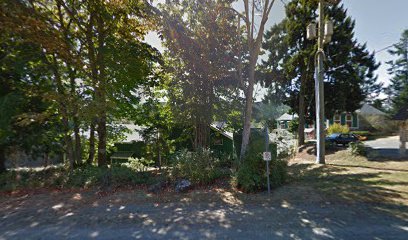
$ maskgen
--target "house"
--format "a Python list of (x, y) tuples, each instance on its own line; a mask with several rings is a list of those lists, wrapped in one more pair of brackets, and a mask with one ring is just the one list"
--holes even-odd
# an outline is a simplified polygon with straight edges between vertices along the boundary
[[(386, 118), (386, 113), (385, 113), (370, 105), (365, 102), (361, 108), (352, 113), (350, 112), (338, 112), (328, 119), (326, 117), (326, 128), (336, 123), (343, 125), (348, 125), (351, 130), (370, 130), (373, 128), (371, 120), (373, 117), (381, 119)], [(297, 115), (291, 115), (286, 113), (277, 119), (277, 123), (278, 129), (287, 129), (290, 122), (297, 118)], [(305, 131), (306, 129), (311, 136), (313, 135), (314, 124), (310, 125), (305, 125)]]
[[(114, 144), (116, 151), (110, 156), (111, 160), (122, 161), (127, 161), (131, 157), (136, 158), (140, 158), (146, 155), (146, 144), (144, 139), (140, 132), (143, 130), (143, 127), (132, 124), (119, 124), (124, 131), (124, 139), (120, 142)], [(225, 122), (214, 122), (209, 126), (210, 130), (210, 144), (209, 148), (215, 152), (222, 154), (231, 155), (231, 157), (234, 152), (233, 135), (234, 134), (226, 130), (227, 126)], [(177, 146), (176, 145), (176, 150), (180, 150), (183, 148), (191, 149), (191, 146), (188, 141)]]
[(299, 118), (297, 114), (290, 114), (286, 113), (276, 119), (277, 123), (277, 128), (280, 129), (288, 129), (289, 127), (289, 123), (295, 119)]
[(130, 157), (135, 158), (140, 158), (144, 155), (145, 151), (145, 143), (143, 138), (140, 132), (143, 128), (134, 124), (118, 124), (124, 131), (124, 139), (120, 142), (114, 144), (116, 150), (110, 157), (111, 160), (127, 161)]
[(215, 122), (210, 125), (210, 149), (221, 154), (225, 154), (230, 156), (232, 157), (234, 152), (234, 148), (233, 133), (227, 130), (227, 126), (225, 122)]

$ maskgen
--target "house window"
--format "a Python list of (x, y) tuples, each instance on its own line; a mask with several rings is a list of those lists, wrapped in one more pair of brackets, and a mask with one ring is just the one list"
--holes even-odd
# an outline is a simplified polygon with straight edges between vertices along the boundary
[(349, 128), (353, 127), (352, 126), (352, 121), (353, 123), (352, 118), (352, 114), (348, 113), (347, 112), (346, 119), (346, 123)]
[(286, 129), (286, 126), (285, 121), (281, 121), (280, 124), (281, 129)]
[(334, 117), (334, 123), (341, 124), (341, 118), (340, 114), (335, 114)]

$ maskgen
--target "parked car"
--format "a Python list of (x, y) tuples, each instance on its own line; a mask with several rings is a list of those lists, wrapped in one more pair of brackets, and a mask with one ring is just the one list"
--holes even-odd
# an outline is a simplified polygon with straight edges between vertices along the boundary
[(359, 141), (359, 137), (354, 134), (346, 133), (347, 134), (339, 133), (335, 133), (333, 134), (332, 134), (327, 137), (326, 136), (326, 141), (336, 145), (340, 144), (344, 146), (350, 143), (351, 142), (355, 142)]

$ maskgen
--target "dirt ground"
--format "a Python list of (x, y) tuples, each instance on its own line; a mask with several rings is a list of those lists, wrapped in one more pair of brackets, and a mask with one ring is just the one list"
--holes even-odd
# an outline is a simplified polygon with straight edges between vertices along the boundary
[(184, 194), (177, 194), (168, 192), (158, 195), (147, 194), (143, 189), (123, 189), (119, 191), (106, 193), (94, 190), (62, 191), (46, 190), (21, 192), (0, 195), (0, 239), (404, 239), (408, 239), (408, 161), (390, 162), (369, 162), (363, 158), (353, 158), (343, 151), (328, 154), (328, 166), (317, 166), (312, 163), (314, 158), (302, 153), (290, 163), (290, 183), (273, 191), (271, 195), (265, 193), (245, 194), (230, 188), (197, 189)]

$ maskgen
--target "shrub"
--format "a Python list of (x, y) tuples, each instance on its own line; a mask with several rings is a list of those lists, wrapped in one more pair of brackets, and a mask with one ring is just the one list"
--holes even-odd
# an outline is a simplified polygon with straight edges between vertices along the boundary
[(195, 152), (190, 152), (186, 150), (182, 150), (175, 154), (173, 161), (173, 166), (171, 174), (173, 178), (177, 179), (186, 178), (192, 182), (198, 184), (207, 184), (212, 182), (218, 178), (222, 175), (221, 169), (218, 167), (219, 163), (219, 158), (213, 157), (211, 151), (207, 149), (200, 149)]
[(343, 125), (336, 123), (332, 124), (334, 125), (329, 126), (328, 130), (327, 130), (329, 135), (333, 134), (334, 133), (349, 133), (349, 131), (350, 131), (348, 126), (347, 125)]
[[(236, 178), (236, 183), (238, 188), (245, 192), (254, 192), (264, 190), (267, 188), (266, 162), (262, 158), (261, 154), (253, 155), (248, 154), (246, 158), (244, 159), (237, 172)], [(284, 160), (272, 160), (269, 165), (270, 171), (270, 184), (272, 188), (280, 186), (284, 184), (286, 180), (287, 176), (287, 162)]]
[(366, 153), (366, 149), (363, 143), (359, 142), (351, 142), (349, 145), (349, 149), (352, 155), (359, 156), (357, 155), (364, 156), (365, 156), (367, 152)]
[(93, 166), (83, 166), (85, 167), (75, 169), (70, 172), (64, 168), (50, 168), (38, 171), (32, 170), (6, 171), (8, 172), (0, 174), (0, 191), (10, 191), (18, 189), (27, 188), (52, 187), (53, 188), (87, 188), (101, 186), (109, 186), (113, 187), (126, 186), (130, 186), (140, 184), (148, 184), (153, 180), (152, 175), (148, 172), (138, 172), (128, 167), (122, 166), (115, 166), (110, 169)]
[(298, 129), (299, 125), (299, 121), (297, 118), (289, 122), (288, 129), (289, 132), (293, 134), (297, 134)]
[(130, 158), (129, 157), (128, 162), (124, 163), (121, 164), (121, 166), (129, 168), (137, 172), (147, 172), (148, 169), (150, 165), (154, 163), (154, 162), (155, 161), (144, 158)]

